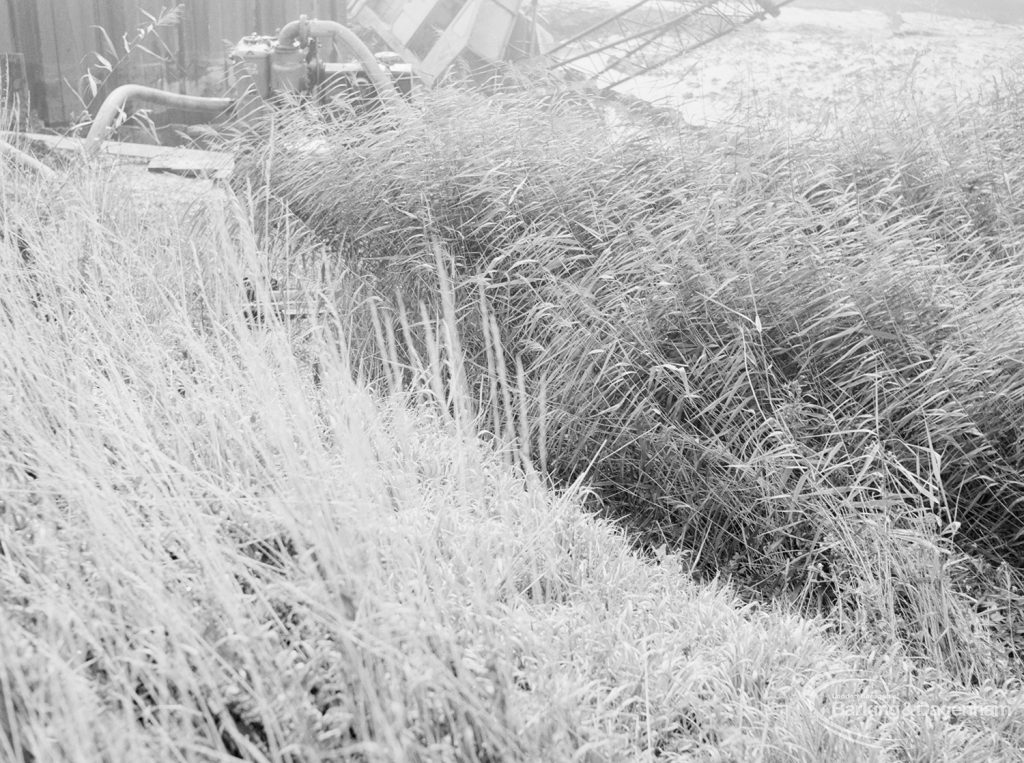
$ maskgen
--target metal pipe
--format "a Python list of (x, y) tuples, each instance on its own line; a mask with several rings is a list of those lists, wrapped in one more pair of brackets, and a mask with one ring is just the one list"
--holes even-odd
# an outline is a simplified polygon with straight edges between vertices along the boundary
[(387, 105), (399, 110), (405, 106), (393, 82), (374, 55), (361, 39), (350, 29), (334, 21), (308, 19), (304, 17), (286, 24), (278, 34), (277, 46), (287, 48), (291, 47), (302, 37), (332, 37), (335, 42), (347, 46), (355, 55), (365, 69), (381, 100)]
[(104, 101), (93, 121), (85, 140), (86, 153), (94, 154), (110, 130), (117, 116), (131, 100), (201, 112), (215, 116), (231, 108), (236, 101), (226, 98), (190, 96), (138, 85), (123, 85), (111, 92)]
[(25, 152), (0, 139), (0, 155), (10, 157), (16, 162), (25, 166), (33, 170), (45, 179), (50, 180), (56, 178), (57, 174), (51, 169), (38, 160)]

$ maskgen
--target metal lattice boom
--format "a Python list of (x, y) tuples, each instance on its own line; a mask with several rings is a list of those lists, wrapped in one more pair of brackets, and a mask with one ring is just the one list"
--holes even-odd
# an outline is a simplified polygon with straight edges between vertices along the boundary
[(429, 84), (439, 79), (456, 59), (469, 57), (480, 62), (497, 64), (536, 59), (539, 53), (554, 68), (570, 69), (592, 78), (605, 88), (620, 85), (636, 76), (658, 68), (750, 22), (778, 14), (780, 8), (794, 0), (640, 0), (568, 40), (553, 45), (538, 24), (538, 0), (349, 0), (348, 16), (373, 30), (415, 68), (417, 75)]
[(553, 66), (578, 70), (606, 87), (613, 88), (683, 57), (700, 47), (736, 30), (745, 24), (779, 14), (779, 9), (794, 0), (639, 0), (620, 12), (561, 43), (547, 53)]

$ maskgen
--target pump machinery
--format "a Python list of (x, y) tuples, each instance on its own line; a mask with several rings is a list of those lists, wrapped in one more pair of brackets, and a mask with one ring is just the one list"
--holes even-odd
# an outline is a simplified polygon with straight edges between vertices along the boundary
[[(131, 102), (165, 106), (242, 120), (255, 108), (288, 93), (310, 94), (325, 107), (341, 104), (357, 111), (383, 106), (400, 109), (416, 83), (432, 86), (457, 60), (465, 63), (467, 71), (493, 73), (507, 67), (539, 66), (551, 71), (570, 72), (575, 81), (589, 80), (599, 89), (619, 88), (632, 79), (663, 66), (748, 23), (776, 14), (789, 0), (641, 0), (569, 39), (555, 41), (545, 28), (535, 0), (354, 0), (347, 13), (359, 26), (370, 30), (391, 49), (374, 54), (351, 28), (332, 21), (302, 18), (285, 25), (276, 36), (253, 34), (240, 39), (230, 54), (233, 75), (230, 93), (216, 98), (186, 95), (135, 85), (124, 85), (111, 92), (97, 112), (85, 143), (94, 152)], [(339, 53), (349, 61), (336, 62)]]

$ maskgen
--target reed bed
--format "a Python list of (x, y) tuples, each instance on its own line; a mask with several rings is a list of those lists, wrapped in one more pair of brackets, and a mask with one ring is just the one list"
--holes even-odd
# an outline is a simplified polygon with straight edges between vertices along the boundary
[[(899, 144), (857, 132), (798, 147), (774, 132), (702, 135), (605, 122), (605, 110), (579, 97), (482, 96), (449, 90), (427, 97), (403, 124), (330, 123), (301, 111), (237, 142), (243, 161), (233, 195), (215, 196), (188, 215), (155, 217), (104, 172), (70, 165), (50, 179), (1, 163), (0, 454), (0, 760), (488, 761), (1013, 759), (1024, 742), (1016, 655), (1019, 356), (1019, 100), (1004, 92), (999, 109), (982, 102)], [(298, 289), (304, 318), (275, 315), (271, 277)]]

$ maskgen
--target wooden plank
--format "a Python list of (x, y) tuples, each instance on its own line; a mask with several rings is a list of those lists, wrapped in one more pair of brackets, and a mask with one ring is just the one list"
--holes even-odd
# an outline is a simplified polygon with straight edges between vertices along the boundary
[(46, 87), (48, 122), (68, 123), (71, 111), (67, 105), (63, 85), (61, 81), (63, 60), (69, 54), (66, 46), (60, 43), (60, 32), (55, 25), (57, 14), (52, 0), (38, 0), (36, 5), (39, 28), (39, 49), (41, 54), (43, 75)]
[(10, 53), (21, 52), (19, 47), (16, 45), (15, 32), (14, 0), (5, 0), (0, 7), (0, 53)]
[(209, 35), (209, 8), (207, 2), (191, 2), (186, 8), (185, 21), (185, 39), (186, 53), (185, 58), (190, 71), (190, 76), (194, 79), (200, 79), (205, 72), (211, 49)]
[[(74, 3), (71, 11), (67, 3), (53, 2), (58, 19), (58, 34), (63, 35), (67, 53), (63, 60), (61, 83), (66, 91), (70, 120), (83, 113), (88, 94), (84, 86), (83, 76), (89, 67), (96, 63), (95, 29), (96, 19), (93, 10), (88, 3)], [(116, 81), (116, 76), (111, 78), (111, 84)], [(97, 99), (96, 108), (103, 100)]]
[(41, 45), (36, 0), (10, 0), (9, 9), (13, 23), (12, 31), (15, 43), (15, 51), (23, 54), (31, 102), (30, 107), (44, 122), (49, 120), (47, 89)]
[(24, 129), (27, 123), (28, 108), (29, 100), (24, 58), (20, 53), (10, 53), (0, 52), (0, 118)]
[(162, 172), (174, 174), (186, 177), (199, 177), (225, 179), (229, 178), (234, 168), (234, 157), (229, 153), (180, 148), (176, 148), (167, 152), (157, 154), (150, 159), (148, 166), (149, 172)]
[(90, 3), (67, 3), (62, 0), (37, 0), (37, 13), (40, 30), (40, 39), (49, 108), (49, 122), (54, 123), (69, 123), (82, 113), (84, 106), (83, 100), (89, 100), (89, 95), (83, 83), (87, 67), (93, 60), (92, 54), (94, 46), (92, 40), (94, 21), (93, 10)]
[(192, 29), (196, 42), (195, 55), (202, 66), (207, 67), (215, 66), (223, 61), (223, 51), (224, 47), (220, 15), (220, 9), (225, 5), (231, 5), (236, 0), (224, 0), (223, 4), (210, 0), (201, 0), (189, 5), (189, 12), (192, 19)]
[[(234, 167), (234, 157), (231, 153), (144, 144), (110, 141), (104, 141), (99, 149), (103, 154), (133, 160), (145, 161), (149, 170), (153, 172), (165, 172), (190, 177), (225, 179), (229, 177)], [(2, 132), (0, 138), (26, 143), (41, 143), (51, 149), (80, 153), (84, 152), (85, 139), (37, 133), (22, 133)]]
[[(106, 0), (92, 0), (89, 16), (88, 35), (84, 38), (89, 48), (84, 53), (79, 75), (85, 74), (87, 68), (92, 67), (94, 77), (99, 83), (96, 95), (92, 96), (90, 91), (82, 90), (90, 109), (94, 112), (110, 92), (125, 81), (130, 81), (133, 73), (129, 61), (119, 63), (120, 59), (126, 55), (122, 43), (122, 36), (125, 32), (124, 18), (120, 4)], [(102, 55), (114, 68), (112, 72), (105, 72), (99, 65), (98, 55)], [(105, 41), (109, 37), (110, 45)]]
[[(125, 59), (116, 78), (116, 85), (133, 83), (159, 87), (160, 71), (154, 72), (154, 60), (137, 48), (140, 43), (150, 49), (159, 48), (153, 37), (139, 39), (140, 28), (151, 23), (141, 12), (143, 9), (151, 13), (159, 11), (159, 7), (143, 0), (97, 0), (100, 4), (106, 7), (107, 28), (115, 44), (122, 46), (117, 56)], [(126, 52), (123, 46), (124, 38), (135, 43), (134, 49)]]
[(311, 3), (302, 3), (297, 0), (277, 0), (273, 5), (272, 12), (269, 16), (270, 25), (268, 27), (268, 33), (275, 33), (286, 24), (299, 18), (302, 13), (307, 13), (312, 19), (317, 17), (315, 9), (310, 7)]

